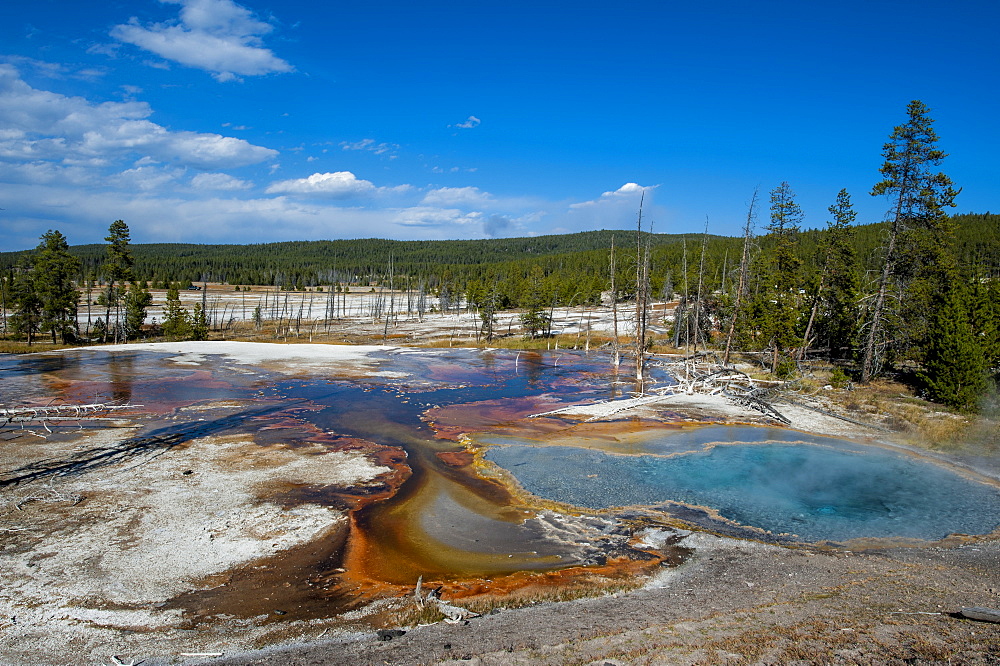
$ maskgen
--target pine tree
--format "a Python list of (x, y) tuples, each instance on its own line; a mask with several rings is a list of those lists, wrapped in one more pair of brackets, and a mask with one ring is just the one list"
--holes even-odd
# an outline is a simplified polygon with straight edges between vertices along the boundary
[[(881, 274), (867, 319), (861, 366), (861, 382), (867, 382), (877, 373), (884, 359), (885, 343), (893, 335), (905, 338), (903, 347), (921, 346), (928, 333), (928, 313), (932, 311), (931, 300), (955, 279), (955, 262), (950, 252), (951, 223), (944, 209), (953, 205), (958, 192), (945, 174), (933, 172), (932, 167), (938, 166), (947, 154), (935, 147), (938, 138), (927, 115), (929, 110), (921, 101), (913, 100), (907, 107), (908, 121), (895, 128), (884, 148), (885, 162), (880, 170), (884, 178), (871, 191), (872, 196), (889, 196), (891, 203), (888, 215), (890, 225)], [(903, 286), (900, 317), (908, 323), (904, 329), (889, 331), (887, 326), (890, 288), (897, 279)]]
[(207, 318), (207, 314), (201, 303), (196, 303), (193, 309), (193, 313), (191, 319), (191, 340), (208, 340), (209, 328)]
[(36, 273), (25, 264), (21, 264), (15, 269), (10, 290), (13, 312), (9, 320), (10, 326), (14, 333), (24, 335), (29, 345), (33, 343), (35, 334), (39, 332), (41, 328), (43, 305), (37, 289), (35, 281)]
[(146, 308), (152, 303), (152, 298), (148, 290), (144, 289), (139, 283), (132, 282), (123, 298), (125, 313), (124, 321), (123, 336), (126, 340), (138, 337), (146, 318)]
[(526, 310), (521, 316), (521, 322), (527, 337), (533, 338), (542, 333), (548, 328), (551, 320), (549, 315), (545, 312), (547, 291), (545, 288), (543, 271), (540, 266), (534, 265), (529, 278), (525, 284), (525, 290), (523, 298)]
[(814, 294), (814, 304), (805, 336), (804, 344), (808, 344), (811, 328), (815, 320), (815, 333), (817, 338), (825, 342), (832, 358), (842, 358), (845, 349), (853, 348), (858, 328), (859, 269), (854, 244), (854, 232), (853, 227), (856, 217), (847, 189), (841, 189), (837, 196), (836, 203), (828, 208), (832, 217), (818, 250), (817, 264), (819, 273)]
[[(768, 277), (768, 289), (760, 295), (765, 300), (759, 310), (761, 317), (758, 321), (761, 336), (772, 348), (772, 372), (777, 371), (781, 354), (799, 342), (800, 338), (797, 332), (799, 302), (798, 291), (800, 270), (802, 262), (797, 253), (798, 235), (803, 216), (788, 182), (783, 182), (771, 192), (771, 222), (766, 228), (771, 234), (772, 247)], [(770, 308), (765, 303), (770, 301)]]
[[(109, 226), (109, 234), (105, 239), (109, 244), (107, 248), (107, 258), (102, 268), (107, 284), (103, 297), (106, 308), (105, 326), (103, 339), (106, 343), (112, 330), (117, 341), (121, 331), (120, 320), (118, 308), (121, 300), (121, 289), (119, 285), (124, 282), (134, 280), (134, 262), (129, 245), (130, 241), (129, 229), (123, 220), (116, 220)], [(115, 325), (111, 325), (111, 311), (115, 308)]]
[(770, 224), (765, 227), (771, 233), (774, 245), (771, 255), (772, 279), (775, 289), (779, 292), (789, 292), (798, 286), (799, 273), (802, 262), (797, 253), (798, 236), (803, 218), (800, 206), (796, 203), (794, 193), (787, 182), (783, 182), (770, 193), (771, 209)]
[(975, 335), (969, 320), (969, 300), (965, 289), (959, 284), (954, 284), (940, 297), (931, 317), (930, 332), (924, 352), (923, 370), (918, 375), (927, 388), (928, 398), (966, 412), (976, 411), (979, 401), (987, 386), (986, 363), (981, 345)]
[[(168, 289), (162, 329), (165, 337), (178, 340), (188, 338), (191, 334), (191, 318), (187, 310), (181, 306), (179, 292), (175, 285)], [(256, 306), (255, 319), (260, 316), (260, 306)]]
[(64, 344), (69, 341), (77, 331), (77, 316), (79, 297), (79, 292), (73, 281), (80, 268), (80, 261), (68, 253), (69, 247), (65, 237), (58, 231), (50, 230), (41, 237), (42, 241), (38, 248), (38, 253), (33, 258), (34, 283), (42, 308), (40, 325), (41, 331), (50, 331), (54, 345), (57, 341), (57, 335), (61, 337)]
[(995, 280), (975, 278), (971, 292), (971, 303), (970, 322), (973, 328), (973, 333), (983, 351), (985, 363), (989, 373), (995, 376), (1000, 370), (1000, 284)]

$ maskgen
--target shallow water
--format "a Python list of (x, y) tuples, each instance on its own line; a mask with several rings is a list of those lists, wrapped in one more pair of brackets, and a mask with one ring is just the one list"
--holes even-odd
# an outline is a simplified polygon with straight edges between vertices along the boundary
[[(336, 561), (321, 564), (334, 569), (343, 564), (381, 581), (412, 585), (420, 575), (435, 575), (441, 579), (565, 567), (580, 561), (581, 546), (554, 540), (537, 525), (526, 522), (535, 512), (514, 506), (509, 492), (496, 481), (479, 478), (471, 467), (448, 464), (436, 454), (463, 450), (457, 442), (442, 438), (426, 420), (429, 412), (459, 406), (488, 423), (508, 418), (494, 400), (523, 401), (527, 412), (540, 394), (552, 394), (551, 401), (610, 398), (609, 382), (594, 380), (594, 374), (607, 371), (603, 359), (574, 355), (462, 350), (388, 350), (375, 353), (378, 375), (368, 377), (334, 363), (293, 370), (291, 375), (213, 355), (179, 357), (165, 345), (163, 351), (106, 351), (98, 348), (37, 355), (0, 357), (0, 405), (103, 402), (141, 405), (137, 438), (163, 437), (170, 447), (208, 436), (240, 435), (262, 447), (338, 447), (343, 441), (405, 471), (398, 487), (376, 486), (370, 496), (362, 489), (346, 498), (340, 488), (276, 486), (273, 497), (285, 504), (316, 502), (355, 508), (351, 535)], [(17, 469), (0, 469), (0, 482), (19, 483), (24, 473)], [(77, 423), (56, 430), (77, 431)]]
[(593, 509), (676, 502), (714, 509), (725, 519), (778, 534), (790, 534), (807, 541), (902, 537), (934, 541), (953, 533), (986, 534), (1000, 525), (1000, 488), (968, 478), (952, 470), (905, 453), (779, 429), (732, 426), (714, 426), (641, 438), (639, 455), (624, 455), (573, 446), (546, 446), (510, 438), (484, 438), (496, 446), (488, 451), (485, 458), (510, 471), (525, 489), (542, 498)]
[[(380, 580), (411, 583), (422, 573), (444, 578), (563, 567), (590, 556), (576, 544), (555, 539), (496, 481), (479, 477), (472, 467), (447, 464), (438, 454), (462, 450), (462, 446), (446, 437), (477, 430), (481, 442), (492, 446), (487, 459), (510, 470), (525, 488), (539, 497), (593, 509), (674, 503), (711, 507), (732, 522), (813, 541), (876, 537), (939, 539), (952, 532), (987, 533), (1000, 524), (1000, 492), (908, 455), (778, 428), (711, 426), (670, 430), (626, 419), (606, 427), (604, 441), (552, 447), (549, 433), (574, 427), (558, 418), (531, 420), (540, 437), (533, 441), (494, 434), (522, 430), (526, 414), (557, 408), (560, 404), (618, 397), (627, 385), (615, 384), (604, 356), (569, 352), (539, 353), (463, 350), (389, 350), (375, 354), (382, 377), (339, 376), (337, 366), (312, 368), (294, 377), (214, 356), (178, 362), (172, 352), (91, 350), (0, 358), (0, 403), (125, 402), (144, 406), (146, 425), (138, 436), (170, 436), (175, 443), (211, 435), (244, 434), (261, 446), (337, 445), (338, 438), (353, 438), (373, 451), (391, 449), (409, 474), (398, 487), (373, 488), (371, 500), (360, 494), (351, 537), (341, 556)], [(285, 499), (347, 501), (330, 488), (283, 488)], [(185, 408), (214, 402), (231, 404), (215, 418), (211, 409), (186, 413)]]

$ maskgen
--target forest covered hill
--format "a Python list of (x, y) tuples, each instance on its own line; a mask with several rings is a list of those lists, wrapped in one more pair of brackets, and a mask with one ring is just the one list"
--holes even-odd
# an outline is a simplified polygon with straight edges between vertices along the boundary
[[(433, 241), (403, 241), (380, 239), (287, 242), (249, 245), (164, 243), (132, 245), (137, 278), (151, 283), (200, 281), (281, 286), (291, 288), (343, 283), (367, 283), (380, 281), (392, 274), (434, 286), (455, 281), (461, 290), (468, 281), (488, 275), (505, 280), (526, 278), (535, 264), (558, 281), (609, 275), (609, 250), (614, 242), (621, 257), (635, 257), (636, 233), (628, 230), (603, 230), (536, 237)], [(743, 238), (698, 234), (642, 234), (641, 244), (651, 250), (651, 275), (655, 286), (682, 284), (686, 252), (689, 275), (699, 264), (702, 242), (705, 241), (706, 278), (718, 288), (724, 271), (738, 260)], [(959, 261), (988, 277), (1000, 275), (1000, 215), (988, 213), (954, 215), (956, 249)], [(866, 271), (876, 268), (885, 233), (885, 223), (854, 226), (853, 246)], [(81, 260), (81, 279), (101, 279), (101, 267), (106, 259), (106, 245), (100, 244), (70, 246), (70, 253)], [(816, 266), (818, 249), (828, 233), (827, 229), (802, 230), (796, 250), (805, 267)], [(7, 272), (29, 256), (33, 251), (0, 252), (0, 270)], [(765, 250), (772, 240), (766, 234), (757, 239), (757, 250)], [(629, 270), (627, 260), (620, 263), (622, 272)]]

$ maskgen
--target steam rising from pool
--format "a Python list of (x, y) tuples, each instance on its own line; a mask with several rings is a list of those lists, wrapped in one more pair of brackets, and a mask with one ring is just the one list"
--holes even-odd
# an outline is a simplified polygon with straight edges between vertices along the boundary
[(1000, 488), (971, 480), (951, 470), (907, 454), (830, 439), (775, 429), (715, 426), (673, 434), (657, 435), (642, 444), (642, 455), (623, 455), (572, 446), (543, 446), (523, 440), (494, 438), (486, 442), (500, 445), (489, 450), (485, 458), (510, 471), (524, 488), (539, 497), (593, 509), (676, 502), (713, 508), (728, 520), (782, 534), (793, 534), (806, 541), (901, 537), (935, 541), (953, 533), (986, 534), (1000, 525)]

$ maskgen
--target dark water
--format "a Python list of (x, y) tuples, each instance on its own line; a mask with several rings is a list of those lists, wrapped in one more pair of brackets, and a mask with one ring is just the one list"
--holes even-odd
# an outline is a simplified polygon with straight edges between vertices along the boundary
[[(651, 439), (642, 445), (647, 451), (674, 455), (618, 455), (575, 447), (508, 444), (491, 449), (486, 458), (511, 471), (524, 488), (541, 497), (592, 509), (677, 502), (713, 508), (727, 519), (773, 532), (793, 534), (808, 541), (896, 537), (936, 540), (953, 533), (987, 534), (1000, 524), (1000, 488), (970, 480), (946, 468), (903, 453), (857, 445), (775, 429), (717, 426)], [(692, 452), (691, 447), (714, 442), (727, 443)], [(813, 442), (796, 444), (788, 439)], [(747, 436), (756, 430), (760, 437)]]

